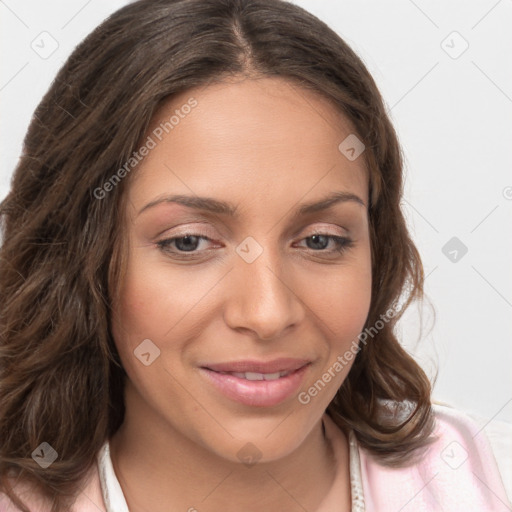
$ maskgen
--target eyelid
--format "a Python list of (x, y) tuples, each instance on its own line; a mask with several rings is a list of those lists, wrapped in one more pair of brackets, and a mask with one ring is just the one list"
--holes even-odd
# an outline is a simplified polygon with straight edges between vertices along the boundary
[(298, 230), (294, 232), (292, 238), (299, 241), (305, 238), (308, 238), (314, 235), (326, 235), (335, 237), (346, 238), (348, 237), (350, 233), (348, 229), (338, 225), (323, 223), (318, 223), (313, 226), (303, 227)]
[[(165, 230), (158, 235), (158, 239), (167, 238), (175, 238), (188, 235), (202, 236), (208, 238), (212, 241), (218, 237), (226, 237), (227, 235), (223, 228), (219, 235), (219, 229), (213, 226), (208, 222), (197, 222), (193, 223), (189, 222), (175, 226), (171, 229)], [(316, 234), (328, 234), (334, 236), (346, 236), (350, 234), (350, 230), (342, 226), (324, 222), (322, 223), (316, 223), (311, 229), (309, 226), (302, 226), (290, 233), (282, 235), (284, 239), (290, 237), (293, 239), (300, 237), (309, 237)]]
[(207, 223), (195, 222), (193, 226), (187, 227), (181, 227), (184, 226), (189, 226), (190, 223), (184, 223), (165, 230), (158, 234), (157, 237), (174, 238), (189, 235), (199, 235), (207, 237), (211, 239), (219, 236), (218, 231), (213, 228), (211, 224)]
[(314, 226), (313, 230), (325, 230), (325, 229), (329, 230), (331, 229), (338, 228), (342, 230), (346, 233), (350, 232), (349, 231), (348, 229), (342, 226), (333, 224), (334, 223), (327, 223), (323, 222), (325, 223), (316, 223)]

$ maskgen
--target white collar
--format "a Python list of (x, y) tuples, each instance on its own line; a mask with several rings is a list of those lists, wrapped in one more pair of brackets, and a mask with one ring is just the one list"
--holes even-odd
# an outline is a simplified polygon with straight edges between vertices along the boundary
[[(110, 455), (110, 446), (107, 440), (98, 454), (98, 463), (100, 482), (102, 494), (106, 509), (106, 512), (129, 512), (127, 504), (121, 487), (114, 471), (112, 461)], [(349, 467), (352, 501), (351, 512), (364, 512), (365, 508), (359, 455), (357, 442), (353, 431), (350, 431), (348, 436), (349, 444), (349, 457), (350, 463)]]

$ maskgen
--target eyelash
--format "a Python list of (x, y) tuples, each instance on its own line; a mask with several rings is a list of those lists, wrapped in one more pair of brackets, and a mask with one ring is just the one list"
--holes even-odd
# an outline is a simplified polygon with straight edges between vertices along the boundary
[[(197, 233), (187, 233), (180, 236), (170, 238), (155, 242), (159, 249), (166, 253), (170, 253), (177, 256), (178, 258), (189, 259), (196, 257), (201, 251), (179, 251), (169, 248), (170, 244), (175, 241), (184, 239), (188, 237), (195, 237), (201, 240), (211, 240), (210, 238)], [(334, 241), (336, 247), (330, 250), (320, 249), (318, 250), (312, 249), (307, 250), (313, 253), (328, 254), (342, 254), (353, 246), (354, 242), (350, 238), (319, 232), (315, 232), (301, 240), (306, 240), (316, 236), (322, 236)]]

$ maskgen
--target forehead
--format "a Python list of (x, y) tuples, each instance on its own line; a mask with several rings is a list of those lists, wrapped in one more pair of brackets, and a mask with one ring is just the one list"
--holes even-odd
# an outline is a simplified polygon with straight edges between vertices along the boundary
[(332, 102), (317, 93), (282, 78), (266, 78), (257, 79), (236, 78), (183, 92), (164, 103), (154, 116), (145, 137), (150, 137), (155, 144), (137, 168), (136, 177), (130, 191), (132, 203), (140, 205), (142, 201), (165, 192), (204, 194), (226, 197), (239, 194), (249, 197), (260, 195), (299, 199), (310, 191), (315, 196), (335, 188), (357, 193), (367, 205), (368, 176), (363, 156), (351, 162), (339, 149), (339, 144), (355, 132), (350, 120), (343, 115)]

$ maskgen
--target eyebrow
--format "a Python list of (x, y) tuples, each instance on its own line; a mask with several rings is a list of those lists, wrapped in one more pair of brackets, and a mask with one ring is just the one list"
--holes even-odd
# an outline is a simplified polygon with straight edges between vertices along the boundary
[[(156, 199), (147, 204), (139, 211), (138, 215), (149, 209), (154, 207), (162, 203), (176, 203), (186, 207), (232, 217), (236, 217), (236, 211), (238, 207), (230, 203), (218, 200), (208, 197), (181, 195), (171, 195), (162, 197)], [(366, 207), (365, 203), (360, 197), (353, 193), (344, 191), (332, 193), (324, 198), (313, 202), (305, 203), (295, 210), (295, 216), (301, 216), (325, 210), (339, 203), (354, 202)]]

